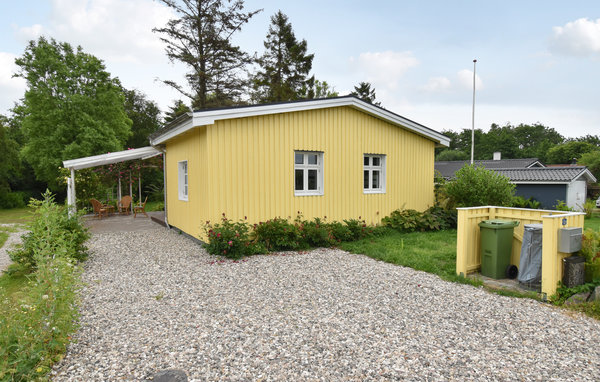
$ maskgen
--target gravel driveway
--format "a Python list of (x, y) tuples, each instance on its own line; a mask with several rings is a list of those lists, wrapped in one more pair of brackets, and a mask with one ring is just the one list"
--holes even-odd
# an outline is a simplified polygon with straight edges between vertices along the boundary
[(389, 380), (574, 380), (591, 381), (600, 379), (600, 324), (595, 320), (563, 311), (535, 301), (498, 296), (473, 287), (445, 282), (433, 275), (351, 254), (339, 250), (319, 249), (308, 253), (256, 256), (241, 262), (217, 262), (192, 241), (171, 231), (159, 228), (152, 231), (94, 235), (90, 244), (93, 254), (86, 263), (84, 276), (87, 286), (83, 292), (81, 327), (65, 358), (53, 371), (55, 381), (143, 380), (160, 370), (175, 368), (185, 370), (191, 380), (340, 381)]

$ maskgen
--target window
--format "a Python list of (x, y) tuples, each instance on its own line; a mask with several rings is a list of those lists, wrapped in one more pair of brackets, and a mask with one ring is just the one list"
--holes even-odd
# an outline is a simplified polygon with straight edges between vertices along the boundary
[(377, 155), (365, 154), (364, 157), (363, 178), (364, 176), (363, 183), (364, 193), (385, 193), (385, 163), (386, 159), (385, 155)]
[(294, 187), (296, 196), (311, 195), (323, 195), (323, 152), (310, 152), (294, 151)]
[(188, 161), (179, 161), (178, 164), (178, 188), (179, 200), (188, 201)]

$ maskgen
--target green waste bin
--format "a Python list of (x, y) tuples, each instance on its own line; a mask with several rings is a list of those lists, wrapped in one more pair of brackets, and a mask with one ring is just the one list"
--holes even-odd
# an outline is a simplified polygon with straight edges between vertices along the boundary
[(497, 279), (506, 278), (506, 274), (510, 263), (510, 259), (512, 250), (513, 234), (514, 227), (518, 226), (519, 222), (499, 219), (485, 220), (479, 223), (481, 242), (481, 275)]

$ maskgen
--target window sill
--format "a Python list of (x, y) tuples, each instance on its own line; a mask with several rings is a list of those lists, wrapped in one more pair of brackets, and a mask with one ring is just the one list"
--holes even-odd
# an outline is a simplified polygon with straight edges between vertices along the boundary
[(366, 194), (384, 194), (386, 193), (385, 190), (363, 190), (363, 193)]
[(298, 197), (307, 196), (322, 196), (325, 194), (322, 192), (297, 192), (297, 190), (294, 194), (294, 196), (300, 196)]
[(184, 201), (187, 202), (188, 200), (188, 198), (184, 198), (180, 197), (179, 198), (180, 201)]

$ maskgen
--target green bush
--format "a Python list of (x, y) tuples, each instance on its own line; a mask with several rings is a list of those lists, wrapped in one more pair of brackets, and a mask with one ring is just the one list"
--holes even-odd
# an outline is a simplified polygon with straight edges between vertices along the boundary
[(337, 241), (331, 234), (328, 228), (327, 223), (322, 222), (320, 218), (316, 218), (312, 221), (303, 221), (299, 223), (299, 230), (302, 237), (309, 246), (314, 247), (326, 247), (330, 246), (335, 245)]
[(456, 206), (461, 207), (484, 206), (488, 205), (505, 206), (511, 206), (512, 204), (515, 186), (510, 182), (508, 178), (493, 171), (471, 165), (466, 165), (455, 173), (455, 178), (445, 184), (445, 192), (452, 200)]
[(395, 210), (390, 215), (383, 218), (382, 223), (383, 225), (401, 232), (432, 231), (451, 228), (456, 226), (456, 217), (451, 211), (447, 211), (440, 207), (432, 207), (422, 213), (413, 209), (401, 210)]
[(593, 212), (595, 208), (595, 200), (589, 199), (587, 199), (583, 206), (583, 209), (585, 213), (585, 219), (589, 219), (593, 217)]
[(10, 190), (6, 188), (0, 188), (0, 209), (4, 209), (21, 208), (26, 205), (24, 199), (27, 196), (22, 192), (10, 192)]
[[(34, 217), (28, 228), (32, 231), (25, 236), (22, 248), (10, 253), (11, 257), (18, 264), (10, 268), (14, 271), (17, 267), (24, 273), (34, 271), (28, 275), (29, 282), (19, 290), (17, 299), (5, 290), (0, 288), (0, 380), (8, 380), (25, 381), (43, 379), (52, 365), (62, 357), (69, 339), (77, 324), (77, 293), (80, 286), (79, 277), (80, 269), (75, 263), (85, 257), (85, 248), (83, 244), (88, 236), (77, 216), (68, 217), (65, 209), (56, 205), (51, 194), (47, 190), (42, 201), (32, 201), (31, 206), (35, 208)], [(13, 273), (1, 277), (13, 277)]]
[(268, 251), (281, 250), (292, 250), (300, 248), (302, 246), (301, 239), (301, 235), (297, 226), (291, 223), (286, 219), (280, 218), (274, 218), (258, 224), (254, 226), (254, 234), (257, 241), (263, 243), (265, 247)]
[(208, 241), (204, 246), (209, 254), (224, 256), (228, 258), (237, 259), (254, 254), (264, 252), (265, 249), (250, 240), (250, 225), (244, 221), (233, 222), (225, 217), (224, 213), (220, 223), (212, 224), (206, 221), (205, 230)]
[(565, 201), (559, 200), (557, 200), (556, 203), (555, 208), (556, 210), (572, 212), (574, 211), (574, 209), (568, 206)]
[(531, 197), (526, 199), (524, 197), (520, 196), (515, 196), (512, 202), (512, 206), (516, 208), (541, 209), (541, 203)]
[(43, 200), (32, 199), (29, 205), (34, 209), (33, 218), (26, 228), (31, 232), (24, 235), (22, 245), (15, 250), (9, 252), (10, 259), (25, 269), (32, 269), (37, 267), (36, 252), (46, 256), (59, 257), (81, 261), (87, 257), (87, 249), (84, 244), (89, 237), (87, 230), (80, 221), (81, 216), (76, 214), (69, 216), (67, 209), (54, 203), (54, 196), (47, 190), (43, 195)]

